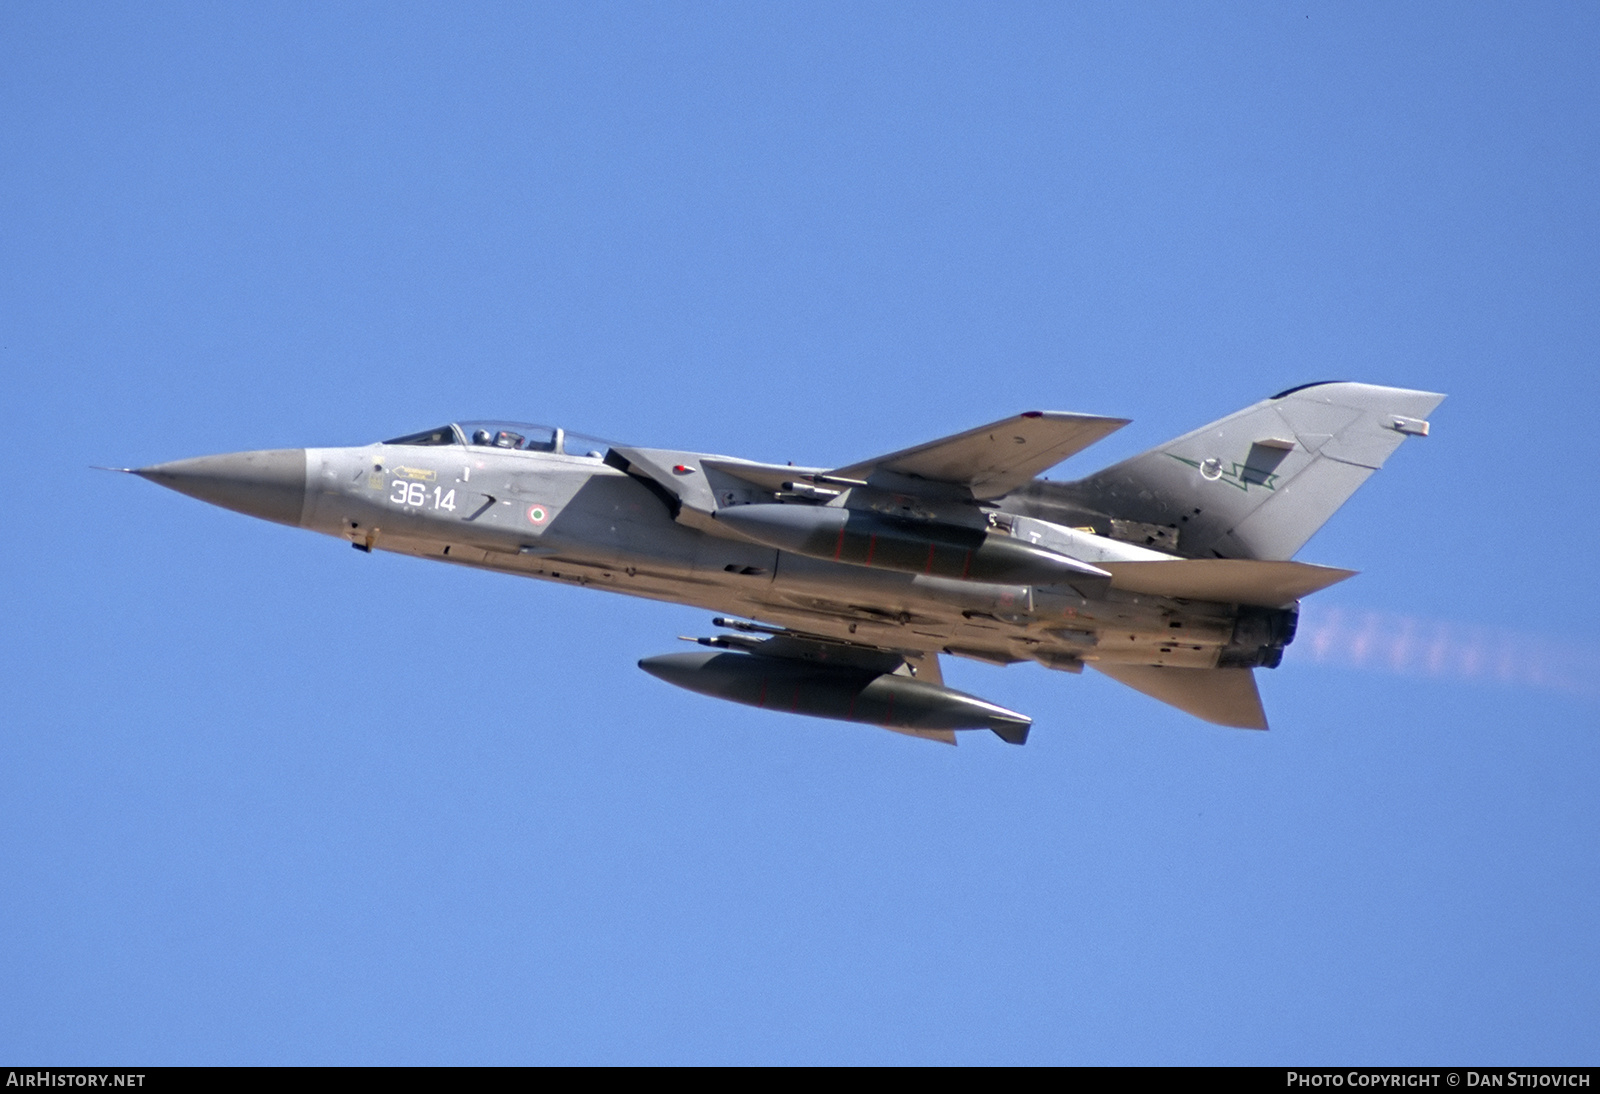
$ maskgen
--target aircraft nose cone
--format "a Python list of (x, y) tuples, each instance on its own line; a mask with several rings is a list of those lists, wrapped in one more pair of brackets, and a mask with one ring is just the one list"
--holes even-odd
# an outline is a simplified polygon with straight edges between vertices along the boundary
[(296, 526), (301, 525), (307, 490), (307, 456), (304, 448), (242, 452), (180, 460), (137, 469), (133, 473), (160, 485), (213, 504), (263, 519)]

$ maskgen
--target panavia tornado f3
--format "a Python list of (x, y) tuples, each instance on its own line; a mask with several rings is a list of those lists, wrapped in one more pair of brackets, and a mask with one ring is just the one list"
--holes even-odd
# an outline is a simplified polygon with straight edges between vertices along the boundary
[(228, 509), (341, 538), (362, 552), (380, 550), (706, 608), (723, 634), (691, 639), (704, 649), (645, 658), (638, 666), (670, 684), (737, 703), (882, 727), (953, 745), (958, 730), (989, 729), (1009, 743), (1024, 743), (1031, 718), (943, 684), (940, 654), (1079, 673), (1087, 665), (1140, 692), (1220, 726), (1267, 729), (1253, 670), (1276, 667), (1295, 633), (1299, 598), (1352, 576), (1352, 571), (1292, 561), (1292, 556), (1408, 436), (1426, 436), (1439, 394), (1331, 381), (1296, 387), (1075, 482), (1042, 480), (1041, 473), (1127, 424), (1125, 419), (1035, 410), (932, 442), (839, 468), (801, 467), (684, 451), (627, 447), (539, 425), (464, 421), (362, 447), (255, 451), (174, 461), (132, 471), (148, 480)]

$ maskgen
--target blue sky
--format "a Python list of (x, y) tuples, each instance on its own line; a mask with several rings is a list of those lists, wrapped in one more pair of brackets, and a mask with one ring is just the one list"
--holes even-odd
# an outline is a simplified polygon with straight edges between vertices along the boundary
[[(1588, 5), (104, 5), (17, 2), (0, 9), (0, 348), (8, 493), (0, 672), (0, 1057), (43, 1063), (862, 1062), (1593, 1063), (1600, 1045), (1600, 638), (1596, 637), (1597, 202), (1600, 13)], [(132, 465), (241, 448), (364, 443), (462, 416), (539, 420), (633, 442), (837, 465), (1033, 407), (1129, 416), (1134, 424), (1055, 472), (1081, 474), (1299, 382), (1344, 378), (1448, 392), (1429, 439), (1408, 444), (1299, 556), (1363, 574), (1306, 602), (1302, 639), (1262, 681), (1272, 732), (1212, 728), (1097, 677), (951, 663), (949, 682), (1036, 717), (1025, 749), (975, 735), (953, 750), (870, 729), (750, 711), (665, 687), (633, 666), (709, 623), (699, 612), (384, 556), (222, 511), (88, 465)]]

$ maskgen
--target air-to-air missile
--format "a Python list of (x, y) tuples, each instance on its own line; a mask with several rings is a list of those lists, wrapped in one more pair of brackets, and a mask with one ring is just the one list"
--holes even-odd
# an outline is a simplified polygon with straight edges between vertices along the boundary
[(143, 478), (223, 507), (342, 539), (363, 552), (381, 550), (701, 607), (728, 615), (713, 624), (736, 633), (693, 639), (710, 650), (643, 659), (645, 671), (691, 691), (757, 707), (873, 724), (953, 744), (956, 730), (985, 729), (1021, 744), (1031, 724), (1026, 716), (944, 685), (941, 653), (999, 665), (1024, 662), (1075, 673), (1090, 667), (1165, 703), (1220, 725), (1266, 728), (1253, 669), (1276, 667), (1293, 636), (1301, 598), (1352, 574), (1292, 560), (1311, 535), (1409, 436), (1425, 436), (1440, 394), (1353, 383), (1320, 383), (1294, 388), (1084, 478), (1058, 483), (1037, 476), (1128, 423), (1121, 419), (1036, 410), (846, 467), (797, 467), (685, 451), (624, 447), (546, 427), (497, 422), (456, 423), (361, 447), (267, 450), (181, 460), (138, 469)]

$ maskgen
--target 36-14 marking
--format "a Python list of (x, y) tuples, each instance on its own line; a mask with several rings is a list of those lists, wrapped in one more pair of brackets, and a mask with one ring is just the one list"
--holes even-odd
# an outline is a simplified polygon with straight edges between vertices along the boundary
[(453, 512), (456, 508), (454, 489), (445, 490), (441, 487), (435, 486), (430, 490), (422, 483), (396, 479), (391, 483), (393, 491), (388, 500), (394, 504), (415, 508), (428, 508)]

